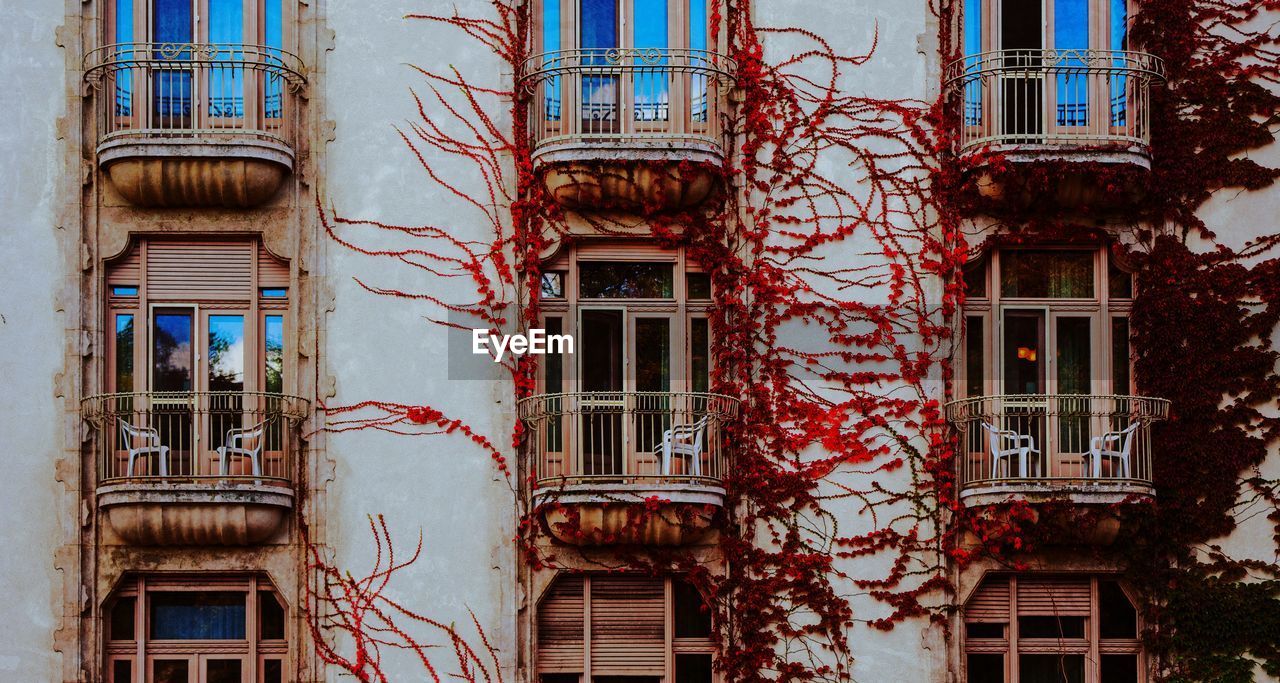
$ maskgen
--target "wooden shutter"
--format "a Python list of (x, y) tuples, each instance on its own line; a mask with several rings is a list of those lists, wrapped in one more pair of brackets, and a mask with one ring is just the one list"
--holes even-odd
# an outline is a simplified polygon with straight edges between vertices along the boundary
[(537, 626), (537, 668), (540, 673), (567, 673), (582, 672), (584, 668), (584, 579), (580, 576), (560, 576), (548, 590), (538, 609)]
[(258, 276), (260, 288), (288, 288), (290, 279), (288, 263), (277, 259), (271, 255), (263, 244), (259, 243), (258, 250)]
[(598, 576), (591, 580), (591, 651), (592, 675), (620, 675), (663, 676), (665, 672), (665, 614), (664, 582), (662, 578), (630, 576)]
[(1090, 612), (1090, 579), (1086, 577), (1054, 576), (1018, 576), (1017, 581), (1017, 608), (1019, 616), (1088, 616)]
[(141, 282), (141, 249), (136, 244), (131, 246), (125, 254), (107, 265), (107, 279), (108, 285), (126, 285), (139, 286)]
[(156, 241), (147, 243), (146, 267), (147, 295), (152, 300), (196, 301), (211, 300), (242, 300), (252, 297), (252, 256), (253, 242), (187, 241)]
[(1010, 618), (1010, 592), (1008, 576), (987, 576), (970, 598), (964, 609), (965, 622), (988, 623), (1008, 623)]

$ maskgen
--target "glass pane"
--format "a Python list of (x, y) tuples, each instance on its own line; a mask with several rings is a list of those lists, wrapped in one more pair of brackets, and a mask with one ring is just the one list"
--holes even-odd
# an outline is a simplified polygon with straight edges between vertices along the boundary
[(269, 393), (283, 393), (284, 349), (283, 315), (267, 315), (264, 319), (265, 378), (264, 390)]
[(134, 391), (133, 373), (134, 367), (134, 314), (121, 314), (116, 316), (115, 359), (115, 377), (114, 392), (125, 393)]
[[(132, 70), (128, 69), (121, 69), (115, 73), (114, 112), (116, 116), (127, 117), (133, 114)], [(134, 43), (133, 21), (134, 19), (133, 0), (116, 0), (115, 6), (114, 43)], [(125, 50), (120, 55), (121, 59), (126, 60), (132, 56), (132, 50)]]
[(1128, 395), (1131, 389), (1130, 368), (1129, 323), (1127, 317), (1112, 317), (1112, 347), (1111, 352), (1112, 374), (1111, 379), (1112, 383), (1111, 392), (1120, 395)]
[(1059, 52), (1057, 84), (1057, 126), (1083, 126), (1088, 124), (1089, 78), (1085, 72), (1086, 64), (1083, 58), (1084, 52), (1089, 46), (1089, 0), (1054, 0), (1054, 46)]
[(162, 43), (187, 43), (192, 42), (193, 21), (192, 6), (191, 0), (153, 0), (153, 42)]
[(690, 339), (691, 355), (690, 359), (691, 387), (693, 392), (710, 392), (710, 373), (709, 324), (707, 318), (693, 318), (690, 322)]
[[(219, 50), (209, 74), (208, 114), (213, 117), (244, 117), (244, 69), (236, 65), (242, 57), (234, 48)], [(244, 43), (243, 30), (243, 0), (208, 0), (208, 39), (210, 43), (236, 45)]]
[(129, 660), (114, 660), (111, 669), (111, 683), (134, 683), (132, 672), (132, 662)]
[(287, 288), (276, 288), (260, 288), (260, 296), (263, 298), (287, 298)]
[(1135, 609), (1116, 581), (1099, 581), (1100, 637), (1104, 639), (1129, 639), (1137, 637), (1137, 618)]
[[(562, 49), (561, 40), (561, 33), (560, 0), (543, 0), (542, 29), (542, 52), (547, 53), (553, 53)], [(549, 79), (544, 86), (544, 119), (550, 121), (561, 121), (561, 102), (560, 79), (558, 75)], [(543, 63), (550, 67), (559, 65), (559, 57), (553, 56), (548, 56)]]
[(979, 316), (967, 316), (966, 320), (965, 339), (965, 388), (967, 397), (977, 397), (985, 394), (985, 383), (986, 375), (985, 360), (986, 347), (985, 342), (984, 319)]
[[(1112, 126), (1122, 127), (1127, 125), (1127, 78), (1124, 72), (1110, 74), (1110, 122)], [(1110, 0), (1110, 50), (1127, 50), (1127, 0)], [(1116, 58), (1114, 67), (1126, 66), (1121, 58)]]
[[(611, 62), (606, 56), (606, 51), (619, 46), (618, 25), (618, 10), (616, 0), (580, 0), (580, 45), (586, 52), (582, 58), (583, 65), (592, 66), (618, 66), (616, 61)], [(612, 132), (618, 121), (618, 108), (619, 84), (617, 75), (583, 76), (581, 80), (581, 126), (584, 133)]]
[[(157, 68), (153, 72), (152, 95), (152, 128), (178, 128), (190, 125), (192, 98), (192, 71), (181, 68), (165, 69)], [(153, 0), (152, 42), (186, 44), (193, 42), (193, 17), (191, 0)], [(191, 58), (190, 50), (179, 50), (171, 57), (165, 56), (161, 58), (174, 61), (185, 61)]]
[(136, 297), (138, 294), (138, 287), (134, 286), (123, 286), (117, 285), (111, 287), (111, 296), (132, 297)]
[(668, 299), (673, 298), (673, 266), (669, 263), (586, 262), (579, 265), (580, 287), (580, 296), (584, 298), (655, 298)]
[(1043, 315), (1035, 312), (1006, 313), (1004, 323), (1003, 357), (1004, 367), (1004, 394), (1037, 394), (1044, 393), (1044, 363), (1042, 351), (1043, 341)]
[[(689, 0), (689, 46), (693, 51), (708, 50), (710, 28), (708, 23), (707, 0)], [(708, 80), (705, 75), (695, 73), (689, 75), (690, 91), (690, 106), (689, 117), (692, 122), (706, 123), (710, 118)], [(691, 66), (704, 65), (706, 61), (701, 54), (696, 53), (690, 56)]]
[[(579, 340), (579, 353), (581, 390), (585, 392), (620, 392), (623, 385), (623, 315), (621, 311), (582, 311)], [(579, 436), (584, 474), (617, 474), (622, 472), (622, 406), (616, 395), (604, 394), (584, 402), (580, 419), (581, 431)]]
[(982, 0), (964, 0), (963, 9), (963, 36), (964, 52), (966, 56), (982, 53), (982, 13), (983, 5)]
[(706, 273), (686, 273), (686, 295), (689, 300), (708, 300), (712, 298), (712, 291), (710, 275)]
[(246, 631), (246, 595), (242, 592), (158, 592), (150, 594), (150, 638), (157, 640), (244, 640)]
[(242, 392), (244, 388), (245, 347), (244, 340), (244, 315), (209, 315), (208, 320), (208, 343), (209, 391), (231, 391)]
[(1108, 257), (1108, 281), (1109, 297), (1114, 298), (1125, 299), (1132, 298), (1133, 294), (1133, 275), (1121, 269), (1115, 262), (1114, 257)]
[(617, 0), (581, 0), (580, 11), (580, 47), (587, 49), (604, 49), (618, 47), (618, 21)]
[(1084, 638), (1084, 617), (1056, 616), (1019, 616), (1018, 621), (1018, 635), (1019, 639), (1042, 638)]
[[(637, 318), (635, 322), (635, 388), (641, 392), (670, 392), (670, 320), (666, 318)], [(663, 396), (638, 397), (635, 415), (635, 428), (637, 436), (637, 449), (642, 452), (653, 452), (662, 448), (664, 433), (671, 428), (671, 407), (669, 397)]]
[(263, 683), (283, 683), (283, 661), (278, 659), (265, 659), (263, 662)]
[(191, 312), (160, 309), (155, 314), (154, 322), (152, 355), (153, 363), (152, 391), (192, 391), (193, 368), (192, 327), (193, 317)]
[[(279, 58), (284, 45), (283, 33), (282, 0), (264, 0), (264, 37), (265, 45), (270, 48), (267, 52)], [(276, 74), (264, 73), (263, 94), (263, 107), (264, 117), (268, 119), (279, 119), (283, 117), (283, 106), (284, 80)]]
[(676, 669), (675, 676), (676, 683), (712, 683), (712, 654), (677, 654), (675, 658)]
[(206, 672), (205, 683), (241, 683), (243, 663), (241, 659), (211, 659), (206, 661)]
[(565, 273), (562, 271), (552, 271), (541, 274), (541, 285), (540, 294), (542, 298), (556, 299), (560, 298), (564, 298), (564, 277)]
[(1091, 319), (1084, 317), (1058, 317), (1056, 323), (1057, 347), (1056, 351), (1058, 394), (1090, 394), (1091, 362)]
[(711, 637), (712, 615), (702, 595), (695, 586), (683, 580), (673, 580), (674, 624), (674, 638), (707, 638)]
[(190, 667), (187, 659), (157, 659), (152, 661), (152, 683), (190, 683)]
[(1084, 654), (1061, 655), (1045, 654), (1019, 654), (1020, 683), (1084, 683)]
[(965, 296), (971, 298), (985, 298), (987, 295), (987, 282), (988, 276), (987, 259), (984, 258), (966, 268), (963, 273), (965, 288)]
[(119, 598), (112, 607), (110, 615), (109, 634), (109, 640), (135, 640), (135, 614), (136, 598), (132, 597)]
[(1094, 297), (1093, 278), (1093, 251), (1044, 250), (1013, 250), (1000, 253), (1001, 295), (1005, 297), (1040, 298), (1090, 298)]
[(269, 592), (261, 591), (259, 595), (259, 640), (283, 640), (285, 636), (285, 615), (284, 610), (277, 598)]
[(1005, 627), (1005, 623), (982, 623), (972, 622), (966, 624), (966, 637), (973, 638), (1001, 639), (1005, 637), (1004, 631)]
[(646, 49), (665, 50), (668, 46), (668, 35), (667, 0), (633, 0), (634, 17), (633, 45), (642, 51), (635, 57), (636, 70), (633, 76), (634, 120), (643, 122), (654, 121), (665, 121), (669, 119), (669, 72), (665, 67), (669, 61), (664, 53), (651, 52)]
[(967, 683), (1004, 683), (1005, 679), (1004, 672), (1004, 654), (985, 653), (981, 654), (973, 653), (967, 655)]
[[(548, 352), (544, 358), (544, 392), (548, 394), (563, 393), (563, 357), (558, 346), (555, 353)], [(546, 432), (546, 452), (563, 452), (563, 418), (557, 417), (548, 420)], [(557, 317), (546, 317), (544, 325), (548, 336), (563, 334), (563, 318)], [(558, 415), (562, 409), (560, 398), (548, 399), (547, 409), (550, 414)]]
[(1136, 654), (1125, 654), (1121, 655), (1101, 655), (1101, 670), (1100, 683), (1137, 683), (1139, 679), (1138, 674), (1138, 658)]

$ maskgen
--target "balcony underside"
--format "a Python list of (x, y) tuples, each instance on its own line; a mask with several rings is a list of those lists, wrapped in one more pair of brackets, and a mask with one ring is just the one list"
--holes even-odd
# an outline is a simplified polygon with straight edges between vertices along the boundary
[(994, 480), (983, 482), (971, 482), (961, 489), (960, 500), (969, 507), (995, 505), (1017, 500), (1033, 503), (1040, 503), (1065, 500), (1077, 505), (1112, 505), (1129, 502), (1151, 501), (1155, 498), (1155, 489), (1148, 482), (1110, 479), (1106, 480), (1070, 479), (1042, 480)]
[(711, 534), (715, 512), (724, 505), (725, 490), (717, 484), (695, 481), (675, 483), (668, 481), (625, 483), (572, 483), (556, 484), (544, 480), (534, 492), (534, 506), (540, 511), (545, 528), (559, 541), (578, 546), (620, 545), (679, 546), (705, 542)]
[(257, 483), (262, 480), (225, 480), (216, 482), (126, 482), (100, 485), (97, 491), (97, 500), (106, 522), (121, 539), (130, 544), (144, 546), (241, 546), (262, 543), (277, 533), (294, 504), (293, 491), (285, 486)]
[(724, 159), (715, 145), (695, 140), (648, 140), (622, 139), (616, 142), (583, 139), (542, 144), (535, 153), (534, 160), (548, 192), (557, 203), (572, 209), (604, 211), (612, 210), (643, 214), (692, 209), (715, 197), (721, 188), (720, 171)]
[(249, 208), (261, 205), (273, 197), (293, 169), (294, 157), (292, 150), (282, 143), (253, 136), (219, 138), (167, 137), (159, 134), (155, 136), (117, 138), (105, 142), (98, 149), (99, 164), (114, 187), (131, 204), (144, 207), (210, 207)]

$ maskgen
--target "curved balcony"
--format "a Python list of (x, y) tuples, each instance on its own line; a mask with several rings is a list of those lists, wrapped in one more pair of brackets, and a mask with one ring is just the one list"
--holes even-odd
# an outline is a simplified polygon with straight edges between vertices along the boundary
[(961, 110), (957, 150), (961, 155), (986, 150), (1006, 153), (1012, 161), (1067, 159), (1131, 164), (1150, 169), (1150, 90), (1153, 82), (1163, 79), (1163, 64), (1159, 58), (1143, 52), (1081, 49), (1022, 49), (992, 51), (966, 56), (947, 65), (947, 84)]
[(733, 80), (734, 64), (729, 58), (706, 50), (612, 48), (565, 50), (539, 54), (526, 60), (520, 75), (520, 86), (531, 96), (529, 117), (533, 159), (551, 195), (561, 204), (576, 209), (618, 210), (641, 213), (692, 208), (716, 194), (726, 155), (721, 118), (723, 96)]
[(245, 545), (261, 543), (275, 534), (294, 505), (295, 472), (300, 460), (300, 423), (306, 418), (310, 402), (294, 396), (248, 392), (156, 392), (107, 394), (84, 398), (81, 407), (83, 418), (93, 425), (98, 507), (114, 533), (125, 542), (137, 545)]
[(546, 527), (558, 540), (577, 545), (621, 544), (680, 545), (701, 541), (710, 527), (714, 512), (724, 504), (723, 478), (730, 462), (723, 426), (738, 416), (739, 400), (724, 395), (704, 393), (635, 392), (585, 392), (539, 395), (520, 400), (517, 411), (525, 429), (523, 461), (532, 485), (533, 506), (541, 512)]
[(273, 47), (233, 44), (124, 43), (103, 46), (88, 53), (84, 59), (85, 78), (96, 90), (98, 130), (97, 162), (117, 191), (132, 204), (147, 207), (211, 207), (245, 208), (259, 205), (272, 198), (295, 166), (294, 142), (298, 116), (298, 94), (305, 82), (303, 65), (296, 56)]
[(956, 431), (959, 498), (968, 505), (985, 505), (1006, 502), (1012, 498), (1034, 501), (1067, 499), (1082, 504), (1110, 504), (1154, 497), (1150, 424), (1168, 416), (1169, 400), (1137, 396), (1024, 394), (975, 397), (946, 404), (947, 418)]

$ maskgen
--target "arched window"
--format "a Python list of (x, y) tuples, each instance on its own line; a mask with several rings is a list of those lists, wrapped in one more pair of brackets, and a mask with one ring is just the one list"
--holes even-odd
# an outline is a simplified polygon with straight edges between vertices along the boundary
[(996, 574), (986, 576), (964, 606), (965, 682), (970, 683), (1140, 683), (1147, 680), (1147, 669), (1139, 638), (1140, 620), (1133, 603), (1119, 581), (1112, 576), (1017, 574), (1013, 575)]

